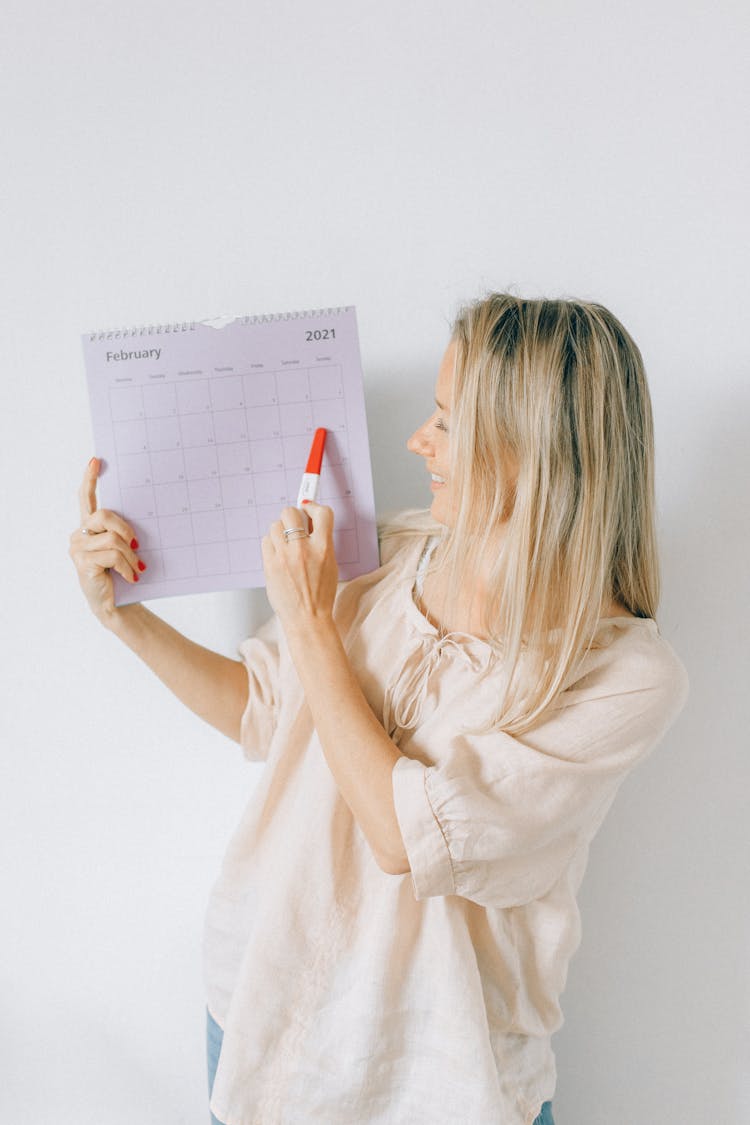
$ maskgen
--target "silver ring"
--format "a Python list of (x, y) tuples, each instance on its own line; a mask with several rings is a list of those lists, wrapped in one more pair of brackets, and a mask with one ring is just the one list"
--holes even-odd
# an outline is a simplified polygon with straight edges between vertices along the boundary
[(287, 542), (292, 539), (309, 537), (309, 532), (303, 528), (299, 527), (294, 527), (290, 528), (282, 528), (285, 539)]

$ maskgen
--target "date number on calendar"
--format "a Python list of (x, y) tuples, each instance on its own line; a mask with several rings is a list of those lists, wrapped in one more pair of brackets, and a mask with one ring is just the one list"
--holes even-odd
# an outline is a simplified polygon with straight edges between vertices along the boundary
[(306, 342), (318, 341), (330, 339), (335, 339), (335, 328), (326, 328), (328, 329), (310, 330), (305, 333)]

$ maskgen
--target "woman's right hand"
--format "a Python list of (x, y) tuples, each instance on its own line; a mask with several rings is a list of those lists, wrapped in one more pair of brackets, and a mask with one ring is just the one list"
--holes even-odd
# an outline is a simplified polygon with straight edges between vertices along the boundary
[(79, 492), (80, 526), (70, 535), (69, 554), (76, 568), (80, 585), (92, 611), (99, 620), (106, 624), (117, 611), (114, 601), (114, 586), (110, 570), (115, 570), (129, 583), (138, 582), (139, 573), (147, 568), (135, 555), (138, 544), (133, 530), (121, 516), (109, 510), (97, 508), (96, 485), (100, 464), (97, 458), (92, 458), (87, 466)]

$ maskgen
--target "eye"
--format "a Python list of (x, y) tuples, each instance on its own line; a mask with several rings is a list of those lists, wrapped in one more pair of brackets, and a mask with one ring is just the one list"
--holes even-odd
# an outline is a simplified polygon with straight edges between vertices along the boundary
[(435, 428), (447, 432), (448, 429), (444, 422), (441, 418), (438, 418), (435, 423)]

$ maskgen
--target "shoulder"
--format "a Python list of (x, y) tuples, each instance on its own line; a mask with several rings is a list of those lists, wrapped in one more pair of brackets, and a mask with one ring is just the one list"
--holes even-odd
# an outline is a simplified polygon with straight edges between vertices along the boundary
[(653, 619), (617, 618), (601, 621), (592, 645), (566, 679), (561, 691), (535, 726), (521, 736), (526, 744), (571, 762), (596, 764), (602, 773), (620, 776), (658, 744), (684, 708), (688, 693), (688, 678), (684, 665)]
[(428, 510), (416, 509), (410, 509), (382, 518), (378, 524), (378, 534), (381, 568), (398, 559), (405, 559), (416, 552), (430, 535), (441, 534), (443, 530), (442, 526), (433, 520)]
[(685, 706), (689, 690), (689, 681), (685, 666), (671, 645), (662, 635), (655, 620), (622, 616), (601, 621), (593, 644), (580, 663), (563, 694), (567, 703), (576, 698), (628, 698), (629, 704), (651, 714), (652, 720), (661, 717), (669, 724)]

